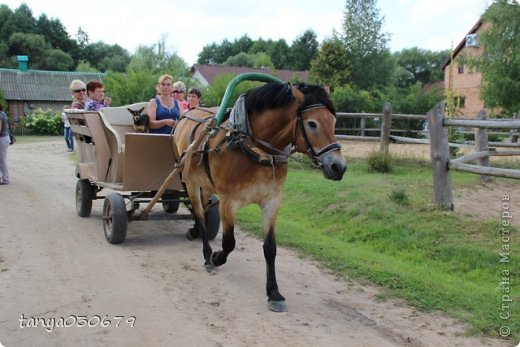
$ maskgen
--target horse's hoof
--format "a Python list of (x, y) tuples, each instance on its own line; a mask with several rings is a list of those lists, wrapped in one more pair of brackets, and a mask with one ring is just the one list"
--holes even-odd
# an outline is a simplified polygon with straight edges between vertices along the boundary
[(285, 301), (268, 301), (268, 309), (274, 312), (288, 312), (288, 309), (286, 303), (285, 305)]
[(214, 272), (212, 271), (217, 267), (213, 264), (205, 264), (205, 268), (208, 273)]
[(216, 268), (216, 266), (213, 262), (212, 256), (211, 255), (207, 261), (206, 261), (204, 265), (207, 272), (210, 273)]
[(195, 230), (195, 228), (191, 228), (186, 232), (186, 236), (189, 241), (192, 241), (198, 238), (198, 234)]

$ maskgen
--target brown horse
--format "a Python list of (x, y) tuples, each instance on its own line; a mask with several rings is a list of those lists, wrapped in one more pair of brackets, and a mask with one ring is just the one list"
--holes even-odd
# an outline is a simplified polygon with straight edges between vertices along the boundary
[[(185, 165), (183, 176), (195, 219), (195, 228), (189, 232), (188, 238), (201, 236), (203, 244), (203, 253), (207, 271), (224, 264), (235, 246), (234, 228), (236, 211), (247, 204), (256, 203), (261, 207), (263, 215), (263, 247), (267, 270), (267, 281), (266, 288), (270, 310), (279, 312), (286, 311), (285, 299), (279, 292), (275, 272), (276, 243), (275, 238), (275, 223), (281, 200), (281, 193), (287, 174), (287, 158), (293, 150), (308, 154), (316, 166), (320, 168), (327, 179), (341, 180), (346, 169), (346, 163), (341, 151), (341, 146), (335, 141), (334, 128), (336, 118), (334, 108), (324, 89), (318, 86), (271, 83), (251, 90), (245, 94), (246, 125), (239, 131), (229, 125), (229, 120), (222, 123), (215, 137), (207, 137), (206, 141)], [(174, 151), (178, 159), (202, 130), (210, 116), (216, 110), (196, 109), (191, 111), (177, 123), (173, 138)], [(213, 253), (205, 229), (204, 205), (209, 201), (211, 194), (217, 194), (219, 198), (219, 207), (223, 230), (222, 250)]]

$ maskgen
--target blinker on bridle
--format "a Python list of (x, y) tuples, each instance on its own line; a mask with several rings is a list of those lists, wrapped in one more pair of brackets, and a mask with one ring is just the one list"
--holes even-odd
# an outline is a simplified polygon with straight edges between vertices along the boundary
[(326, 106), (320, 103), (312, 104), (298, 111), (297, 120), (303, 136), (307, 151), (312, 160), (313, 165), (317, 166), (319, 168), (323, 167), (322, 157), (332, 151), (337, 150), (341, 150), (341, 145), (337, 142), (332, 143), (323, 148), (317, 152), (314, 149), (309, 139), (307, 134), (303, 123), (303, 119), (302, 115), (306, 112), (314, 109), (321, 108), (326, 108)]

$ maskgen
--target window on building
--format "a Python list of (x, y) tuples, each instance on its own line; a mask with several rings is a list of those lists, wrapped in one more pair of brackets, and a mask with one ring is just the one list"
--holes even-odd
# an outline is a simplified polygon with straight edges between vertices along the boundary
[(456, 99), (457, 104), (457, 108), (460, 109), (465, 108), (465, 96), (458, 96)]

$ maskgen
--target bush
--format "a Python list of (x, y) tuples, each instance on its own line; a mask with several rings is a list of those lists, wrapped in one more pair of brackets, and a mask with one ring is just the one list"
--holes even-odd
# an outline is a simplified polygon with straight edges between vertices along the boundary
[(390, 200), (391, 200), (395, 202), (400, 205), (409, 205), (409, 199), (407, 195), (405, 190), (402, 188), (396, 188), (392, 190), (392, 191), (389, 195)]
[(387, 173), (392, 171), (393, 165), (393, 159), (391, 155), (380, 152), (372, 152), (368, 155), (367, 160), (368, 168), (369, 172)]
[(37, 135), (60, 135), (62, 127), (61, 114), (55, 112), (50, 110), (45, 111), (38, 109), (31, 114), (27, 115), (25, 121), (25, 127), (30, 130), (32, 134)]

